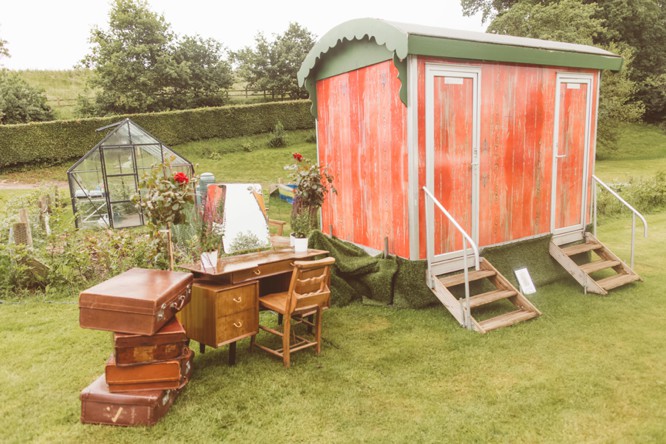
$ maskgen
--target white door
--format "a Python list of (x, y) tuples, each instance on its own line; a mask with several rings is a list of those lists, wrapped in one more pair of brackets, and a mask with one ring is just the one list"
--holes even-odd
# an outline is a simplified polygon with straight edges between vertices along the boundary
[(583, 235), (585, 223), (588, 185), (588, 170), (590, 150), (592, 93), (592, 79), (591, 75), (569, 74), (558, 74), (556, 92), (553, 153), (553, 187), (551, 213), (551, 230), (555, 236), (569, 240), (575, 240)]
[[(480, 70), (468, 67), (456, 67), (429, 63), (426, 67), (426, 183), (428, 188), (442, 204), (461, 227), (477, 242), (478, 238), (479, 132), (479, 94)], [(427, 212), (429, 219), (428, 241), (429, 248), (428, 257), (435, 263), (445, 261), (458, 261), (463, 255), (463, 238), (461, 234), (440, 210), (434, 207), (430, 200), (426, 200), (426, 204), (431, 206)], [(472, 251), (467, 244), (468, 252)]]

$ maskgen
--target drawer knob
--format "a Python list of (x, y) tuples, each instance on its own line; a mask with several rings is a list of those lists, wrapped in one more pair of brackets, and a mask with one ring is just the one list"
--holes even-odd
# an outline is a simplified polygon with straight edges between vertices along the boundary
[(233, 325), (237, 328), (241, 328), (243, 324), (242, 321), (237, 321), (239, 322), (234, 322)]
[(242, 301), (242, 297), (238, 296), (240, 297), (234, 298), (232, 300), (237, 303), (241, 303)]
[(254, 273), (255, 275), (259, 275), (261, 274), (261, 270), (260, 269), (256, 269), (255, 271), (254, 269)]

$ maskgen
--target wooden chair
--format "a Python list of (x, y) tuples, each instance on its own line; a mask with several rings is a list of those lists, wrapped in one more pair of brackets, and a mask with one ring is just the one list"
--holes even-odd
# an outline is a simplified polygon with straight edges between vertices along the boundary
[[(282, 358), (285, 367), (290, 367), (290, 353), (314, 346), (317, 355), (321, 352), (322, 311), (330, 305), (330, 267), (335, 262), (335, 258), (330, 257), (315, 261), (295, 261), (292, 275), (288, 291), (265, 295), (259, 299), (260, 307), (276, 312), (282, 319), (282, 331), (260, 325), (260, 329), (282, 338), (282, 348), (273, 349), (256, 342), (256, 335), (251, 338), (251, 347), (255, 346), (269, 353)], [(310, 339), (295, 334), (293, 326), (303, 323), (314, 329), (314, 338)]]

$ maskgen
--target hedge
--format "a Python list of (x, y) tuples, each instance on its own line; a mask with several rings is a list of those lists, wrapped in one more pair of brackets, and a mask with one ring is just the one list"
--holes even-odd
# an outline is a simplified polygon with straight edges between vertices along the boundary
[(287, 130), (309, 129), (314, 127), (314, 121), (310, 111), (311, 102), (305, 100), (247, 105), (240, 105), (167, 112), (112, 116), (108, 117), (58, 121), (11, 125), (0, 125), (0, 167), (4, 167), (37, 162), (59, 163), (66, 160), (80, 157), (96, 145), (104, 137), (105, 132), (95, 132), (96, 129), (129, 117), (138, 124), (167, 145), (172, 146), (191, 141), (218, 137), (226, 138), (250, 135), (272, 131), (279, 119)]

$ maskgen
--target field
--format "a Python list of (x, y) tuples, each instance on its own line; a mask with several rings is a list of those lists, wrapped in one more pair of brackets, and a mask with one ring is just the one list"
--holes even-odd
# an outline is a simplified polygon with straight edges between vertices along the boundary
[[(80, 93), (92, 98), (92, 93), (86, 92), (85, 87), (86, 80), (90, 75), (90, 71), (83, 69), (75, 69), (71, 70), (23, 70), (18, 72), (22, 78), (32, 86), (43, 90), (47, 98), (47, 103), (54, 109), (56, 120), (76, 118), (77, 100)], [(250, 90), (246, 90), (244, 82), (236, 82), (228, 92), (230, 102), (240, 104), (261, 102), (270, 100), (270, 97), (265, 97), (260, 93)]]
[[(419, 310), (353, 304), (328, 310), (324, 317), (324, 345), (319, 358), (306, 351), (294, 355), (290, 370), (284, 370), (280, 362), (258, 351), (249, 352), (247, 339), (239, 344), (237, 366), (228, 367), (226, 348), (196, 355), (194, 377), (165, 418), (153, 428), (123, 429), (79, 424), (79, 391), (100, 375), (111, 352), (109, 333), (78, 328), (77, 291), (49, 296), (29, 295), (8, 298), (0, 304), (0, 324), (4, 328), (0, 349), (0, 421), (4, 442), (78, 442), (278, 442), (666, 442), (666, 351), (666, 307), (663, 245), (666, 240), (666, 210), (649, 214), (650, 238), (637, 240), (636, 270), (645, 280), (605, 296), (585, 295), (572, 279), (542, 287), (530, 298), (544, 314), (539, 319), (481, 336), (461, 329), (441, 305)], [(266, 136), (232, 141), (212, 140), (175, 147), (180, 153), (200, 164), (198, 171), (213, 171), (221, 181), (258, 181), (267, 185), (288, 174), (281, 167), (291, 162), (291, 152), (298, 151), (314, 159), (314, 145), (304, 141), (307, 133), (290, 133), (287, 149), (262, 148)], [(642, 129), (632, 127), (634, 147), (645, 146), (639, 157), (635, 147), (624, 160), (630, 174), (654, 174), (666, 155), (665, 135), (642, 145)], [(628, 259), (629, 218), (603, 219), (598, 234), (621, 258)], [(36, 170), (0, 175), (0, 180), (63, 179), (64, 166), (50, 168), (47, 174)], [(605, 180), (608, 162), (624, 162), (621, 153), (615, 159), (597, 162), (598, 172)], [(0, 213), (5, 198), (25, 191), (0, 191)], [(276, 203), (274, 207), (286, 215), (289, 207)]]

